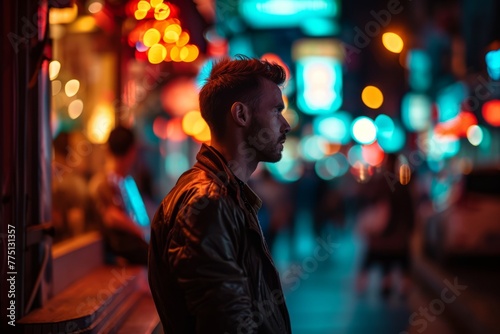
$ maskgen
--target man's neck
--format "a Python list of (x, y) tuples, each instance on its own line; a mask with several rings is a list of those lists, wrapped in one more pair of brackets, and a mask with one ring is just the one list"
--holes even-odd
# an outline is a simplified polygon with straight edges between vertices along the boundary
[(238, 149), (239, 145), (227, 145), (223, 143), (216, 141), (212, 141), (211, 146), (214, 148), (226, 159), (228, 166), (236, 177), (242, 181), (247, 183), (251, 175), (255, 170), (259, 161), (254, 160), (250, 160), (243, 154), (247, 151)]

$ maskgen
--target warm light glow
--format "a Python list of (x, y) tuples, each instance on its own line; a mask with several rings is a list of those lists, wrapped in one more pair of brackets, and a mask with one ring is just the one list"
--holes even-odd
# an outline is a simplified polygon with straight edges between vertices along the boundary
[(96, 24), (96, 20), (93, 16), (87, 15), (83, 16), (81, 16), (71, 25), (69, 30), (74, 33), (86, 33), (91, 32), (97, 27)]
[(382, 105), (383, 101), (384, 100), (383, 95), (380, 89), (374, 86), (367, 86), (363, 89), (362, 94), (362, 100), (365, 105), (372, 109), (377, 109)]
[(67, 24), (72, 22), (77, 18), (78, 14), (78, 8), (76, 4), (69, 8), (50, 8), (49, 11), (49, 23), (52, 24)]
[(150, 63), (154, 64), (158, 64), (162, 62), (165, 58), (167, 54), (167, 52), (164, 46), (160, 44), (156, 44), (152, 46), (148, 52), (148, 59)]
[(197, 46), (195, 45), (187, 45), (186, 47), (188, 48), (189, 52), (188, 56), (183, 60), (186, 62), (192, 62), (198, 58), (199, 54), (199, 50)]
[(68, 114), (71, 119), (75, 119), (79, 117), (82, 114), (83, 110), (83, 101), (79, 99), (78, 99), (71, 102), (68, 107)]
[(147, 14), (147, 11), (140, 10), (136, 10), (134, 13), (134, 16), (137, 20), (141, 20), (145, 18)]
[(157, 29), (153, 28), (151, 28), (145, 32), (143, 39), (143, 44), (148, 47), (151, 47), (159, 42), (161, 38), (161, 34), (160, 33)]
[(144, 11), (146, 12), (150, 10), (151, 8), (151, 4), (146, 1), (139, 1), (137, 5), (137, 9), (140, 11)]
[(201, 132), (193, 138), (199, 142), (205, 143), (210, 142), (211, 138), (211, 134), (208, 125), (204, 126)]
[(170, 51), (169, 55), (172, 61), (177, 62), (181, 61), (179, 56), (180, 50), (177, 46), (173, 46), (170, 50)]
[(180, 60), (184, 61), (189, 55), (189, 48), (185, 46), (180, 49), (179, 56)]
[(59, 61), (55, 60), (49, 63), (49, 76), (50, 80), (52, 80), (56, 79), (60, 71), (61, 65)]
[(91, 3), (88, 7), (89, 12), (93, 14), (97, 13), (101, 11), (103, 7), (103, 4), (100, 2), (96, 1), (96, 2)]
[(88, 137), (91, 142), (96, 144), (100, 144), (105, 143), (108, 137), (111, 130), (114, 126), (114, 122), (115, 118), (114, 111), (110, 105), (105, 105), (101, 104), (97, 106), (89, 120), (88, 125)]
[(383, 45), (390, 51), (394, 53), (399, 53), (403, 50), (404, 44), (404, 43), (401, 37), (395, 33), (389, 32), (383, 34), (382, 39)]
[(78, 80), (74, 79), (68, 81), (65, 86), (65, 92), (68, 97), (72, 97), (72, 96), (76, 95), (80, 87), (80, 84)]
[(402, 164), (399, 169), (399, 180), (402, 185), (406, 185), (410, 182), (411, 176), (411, 170), (408, 164)]
[(183, 116), (182, 123), (182, 128), (183, 130), (187, 135), (194, 136), (202, 132), (205, 126), (205, 122), (202, 117), (200, 112), (196, 110), (195, 111), (191, 111), (187, 113)]
[(155, 8), (159, 5), (163, 3), (163, 0), (150, 0), (151, 6), (151, 7)]
[(163, 20), (167, 19), (167, 18), (170, 14), (170, 8), (164, 3), (160, 3), (159, 5), (155, 7), (154, 14), (155, 19), (160, 21)]
[(57, 80), (53, 81), (52, 81), (51, 85), (52, 91), (52, 96), (54, 96), (56, 95), (61, 91), (62, 85), (61, 81)]
[(493, 101), (489, 101), (484, 104), (482, 110), (482, 114), (486, 122), (493, 126), (500, 126), (500, 100), (491, 100)]
[(364, 164), (358, 161), (354, 165), (350, 170), (350, 172), (355, 179), (358, 183), (367, 183), (371, 178), (373, 174), (373, 170), (371, 167)]
[(181, 47), (185, 45), (189, 42), (190, 37), (188, 33), (183, 31), (178, 37), (177, 41), (175, 42), (176, 44), (176, 46)]
[(170, 24), (165, 30), (164, 34), (163, 39), (166, 43), (174, 43), (178, 41), (180, 36), (182, 32), (182, 27), (178, 24)]

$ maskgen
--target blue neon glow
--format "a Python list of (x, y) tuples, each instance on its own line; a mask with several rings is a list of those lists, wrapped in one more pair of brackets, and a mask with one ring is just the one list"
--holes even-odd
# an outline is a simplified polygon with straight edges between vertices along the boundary
[(229, 44), (229, 55), (232, 57), (241, 54), (245, 55), (249, 57), (255, 57), (256, 55), (250, 38), (248, 35), (240, 34), (230, 39)]
[(428, 54), (422, 50), (414, 49), (409, 52), (407, 59), (407, 66), (409, 73), (409, 84), (411, 88), (415, 91), (425, 91), (430, 88), (431, 83), (432, 79), (431, 72), (431, 60)]
[(297, 103), (299, 108), (305, 113), (315, 115), (329, 113), (338, 110), (343, 103), (342, 94), (343, 81), (341, 64), (337, 59), (317, 56), (300, 58), (297, 62)]
[(281, 27), (294, 27), (298, 26), (305, 20), (309, 18), (336, 18), (339, 14), (339, 9), (338, 0), (310, 0), (306, 1), (302, 0), (240, 0), (238, 9), (244, 20), (251, 26), (258, 28)]
[(123, 181), (123, 187), (122, 191), (124, 190), (126, 194), (126, 205), (130, 214), (135, 222), (144, 227), (150, 225), (150, 220), (146, 210), (146, 208), (135, 181), (131, 176), (127, 176)]
[(468, 95), (468, 88), (463, 82), (457, 82), (439, 91), (437, 97), (438, 114), (439, 114), (438, 118), (439, 122), (445, 122), (454, 118), (459, 115), (461, 103)]
[(500, 80), (500, 50), (492, 50), (487, 53), (485, 57), (487, 68), (488, 73), (493, 80)]
[(339, 24), (335, 21), (331, 19), (327, 18), (310, 18), (303, 21), (300, 26), (305, 35), (318, 37), (323, 36), (330, 36), (338, 34), (340, 30)]
[(205, 85), (206, 81), (209, 77), (213, 66), (213, 63), (215, 59), (211, 58), (209, 59), (208, 59), (202, 64), (195, 81), (196, 83), (197, 88), (200, 89)]
[(330, 116), (320, 116), (316, 117), (313, 121), (313, 133), (322, 136), (332, 143), (337, 143), (343, 145), (349, 143), (351, 137), (350, 134), (350, 127), (352, 120), (352, 118), (350, 114), (344, 111), (340, 111)]
[(409, 131), (420, 131), (427, 130), (431, 126), (432, 104), (430, 100), (426, 95), (420, 94), (411, 93), (407, 93), (402, 100), (401, 113), (402, 113), (401, 117), (404, 125)]
[(406, 136), (404, 131), (401, 125), (397, 121), (393, 121), (394, 126), (393, 131), (390, 131), (390, 126), (384, 126), (381, 130), (377, 131), (377, 138), (378, 144), (384, 152), (389, 153), (394, 153), (400, 151), (404, 146), (406, 142)]

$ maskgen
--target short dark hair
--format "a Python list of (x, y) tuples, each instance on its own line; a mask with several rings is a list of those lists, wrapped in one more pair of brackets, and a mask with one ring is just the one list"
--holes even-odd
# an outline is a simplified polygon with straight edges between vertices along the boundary
[(200, 111), (202, 116), (209, 126), (213, 136), (219, 136), (223, 133), (225, 115), (230, 109), (233, 103), (239, 101), (249, 104), (251, 108), (255, 107), (259, 97), (257, 94), (261, 85), (262, 79), (267, 79), (280, 86), (286, 81), (286, 73), (283, 67), (277, 64), (254, 58), (238, 55), (233, 59), (226, 57), (220, 59), (214, 62), (209, 76), (201, 90), (199, 96)]
[(135, 136), (132, 130), (121, 125), (116, 127), (111, 131), (107, 141), (108, 145), (110, 151), (113, 155), (118, 157), (125, 156), (129, 151), (135, 144)]

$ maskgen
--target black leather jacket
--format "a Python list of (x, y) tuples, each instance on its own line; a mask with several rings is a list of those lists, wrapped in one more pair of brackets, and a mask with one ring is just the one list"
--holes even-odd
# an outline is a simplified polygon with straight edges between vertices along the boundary
[(149, 283), (157, 309), (166, 333), (291, 333), (290, 322), (279, 277), (262, 234), (257, 216), (261, 201), (249, 187), (238, 180), (227, 166), (226, 161), (214, 148), (203, 145), (197, 156), (197, 163), (180, 177), (176, 185), (162, 202), (152, 222), (149, 256)]

